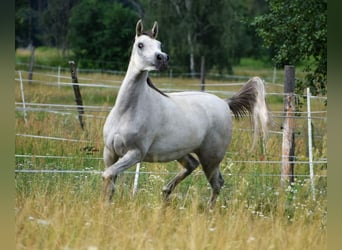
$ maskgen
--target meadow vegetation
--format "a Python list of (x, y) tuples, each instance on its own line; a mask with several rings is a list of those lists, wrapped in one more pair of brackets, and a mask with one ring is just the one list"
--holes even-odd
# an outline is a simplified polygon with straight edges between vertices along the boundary
[[(310, 183), (307, 147), (307, 120), (302, 115), (296, 119), (296, 160), (302, 162), (295, 165), (295, 184), (280, 188), (281, 149), (282, 97), (271, 95), (266, 98), (275, 120), (264, 149), (261, 142), (251, 151), (252, 134), (248, 119), (234, 122), (232, 143), (221, 165), (225, 183), (214, 210), (208, 212), (207, 205), (211, 190), (200, 167), (174, 190), (170, 204), (164, 204), (161, 193), (162, 186), (172, 178), (180, 168), (176, 162), (142, 164), (137, 194), (133, 195), (134, 167), (119, 176), (117, 183), (117, 188), (112, 204), (103, 203), (100, 197), (102, 181), (99, 173), (104, 167), (102, 160), (102, 129), (104, 120), (115, 100), (117, 88), (81, 87), (84, 105), (99, 107), (93, 110), (85, 108), (85, 130), (80, 129), (76, 109), (32, 110), (27, 112), (27, 123), (25, 123), (22, 110), (16, 110), (16, 142), (15, 179), (16, 199), (15, 203), (16, 249), (199, 249), (327, 249), (327, 163), (315, 163), (315, 200), (313, 200)], [(46, 71), (36, 71), (33, 78), (38, 82), (24, 83), (25, 102), (30, 103), (63, 104), (74, 104), (73, 87), (42, 84), (56, 82), (56, 78), (46, 75)], [(314, 120), (314, 158), (316, 162), (327, 158), (326, 114), (317, 113)], [(198, 89), (198, 79), (156, 77), (152, 78), (157, 86), (168, 91), (175, 89)], [(123, 76), (119, 75), (81, 72), (78, 77), (84, 82), (118, 85)], [(223, 80), (207, 80), (207, 91), (226, 91), (217, 94), (223, 97), (236, 91), (240, 86), (216, 86)], [(242, 75), (261, 75), (269, 77), (274, 72), (258, 67), (251, 70), (241, 67), (235, 70)], [(22, 170), (79, 170), (74, 173), (27, 173)], [(326, 111), (326, 107), (321, 99), (312, 99), (312, 111)], [(268, 82), (266, 86), (269, 93), (282, 93), (282, 87)], [(35, 138), (23, 135), (32, 135), (81, 140), (77, 142), (42, 138)], [(16, 81), (15, 101), (21, 103), (20, 81)], [(27, 80), (27, 73), (23, 71), (23, 78)], [(67, 72), (61, 72), (66, 77), (71, 75)], [(63, 78), (63, 82), (71, 81)]]

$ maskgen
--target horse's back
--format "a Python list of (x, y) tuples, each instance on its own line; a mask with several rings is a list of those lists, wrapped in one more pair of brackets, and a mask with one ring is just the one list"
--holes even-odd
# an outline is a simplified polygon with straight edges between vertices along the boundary
[(232, 120), (231, 111), (226, 101), (220, 98), (215, 95), (203, 92), (184, 92), (180, 93), (176, 93), (170, 96), (176, 99), (180, 99), (184, 98), (188, 104), (193, 107), (197, 107), (198, 114), (197, 115), (202, 117), (208, 121), (208, 125), (205, 138), (203, 140), (198, 152), (212, 153), (216, 155), (221, 155), (217, 158), (219, 158), (223, 155), (227, 148), (231, 140), (232, 130)]
[(181, 107), (190, 111), (198, 113), (197, 115), (206, 119), (209, 119), (210, 122), (215, 122), (225, 120), (231, 120), (231, 114), (229, 106), (224, 100), (214, 95), (208, 93), (202, 92), (198, 92), (186, 91), (188, 92), (170, 93), (170, 98)]

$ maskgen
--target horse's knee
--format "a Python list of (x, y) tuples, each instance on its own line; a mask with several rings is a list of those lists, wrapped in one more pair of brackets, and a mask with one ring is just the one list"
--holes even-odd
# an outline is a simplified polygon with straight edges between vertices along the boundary
[(113, 176), (112, 171), (110, 167), (106, 168), (104, 172), (102, 174), (102, 178), (104, 181), (112, 178)]

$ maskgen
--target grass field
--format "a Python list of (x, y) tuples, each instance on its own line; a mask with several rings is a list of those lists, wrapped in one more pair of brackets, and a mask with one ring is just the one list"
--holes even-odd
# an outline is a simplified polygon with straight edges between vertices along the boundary
[[(265, 155), (260, 145), (250, 152), (252, 136), (248, 120), (234, 121), (233, 140), (221, 165), (225, 183), (214, 211), (208, 211), (206, 207), (210, 194), (210, 188), (201, 170), (197, 170), (177, 187), (172, 196), (171, 204), (165, 205), (162, 200), (161, 191), (163, 185), (175, 175), (180, 168), (175, 162), (149, 164), (143, 163), (137, 193), (132, 196), (134, 168), (119, 177), (113, 204), (103, 203), (100, 199), (102, 180), (97, 171), (102, 171), (104, 167), (102, 160), (102, 130), (104, 119), (115, 100), (116, 89), (81, 87), (84, 105), (100, 107), (94, 110), (85, 109), (85, 116), (85, 130), (80, 129), (76, 109), (46, 110), (53, 107), (39, 107), (45, 110), (32, 110), (27, 113), (27, 124), (21, 110), (16, 110), (16, 170), (80, 170), (76, 173), (33, 173), (17, 172), (15, 176), (16, 194), (15, 210), (16, 218), (16, 249), (25, 249), (197, 249), (327, 249), (327, 163), (314, 164), (315, 176), (316, 201), (312, 199), (309, 174), (306, 133), (307, 119), (296, 118), (296, 160), (302, 162), (295, 165), (296, 179), (292, 186), (280, 188), (281, 134), (271, 133), (266, 144)], [(60, 86), (43, 84), (57, 80), (43, 72), (35, 72), (34, 78), (37, 82), (24, 84), (25, 102), (30, 103), (61, 104), (75, 104), (71, 86)], [(327, 158), (325, 115), (314, 114), (314, 157), (316, 161)], [(175, 78), (171, 79), (154, 77), (154, 83), (162, 88), (172, 89), (197, 88), (198, 79)], [(268, 96), (269, 105), (274, 114), (275, 125), (270, 130), (281, 132), (280, 127), (282, 120), (278, 111), (282, 111), (282, 97)], [(78, 78), (88, 78), (90, 82), (116, 84), (108, 81), (123, 79), (120, 75), (80, 73)], [(207, 80), (208, 91), (235, 92), (240, 87), (209, 86), (223, 81)], [(312, 99), (312, 111), (327, 111), (321, 99)], [(76, 142), (23, 136), (28, 135), (83, 140)], [(282, 86), (267, 84), (267, 92), (282, 92)], [(21, 102), (20, 83), (16, 81), (15, 102)], [(249, 74), (258, 74), (258, 70), (265, 75), (272, 75), (272, 71), (256, 68)], [(237, 70), (242, 74), (249, 71), (243, 67)], [(25, 71), (22, 78), (27, 79)], [(69, 76), (68, 71), (63, 76)]]

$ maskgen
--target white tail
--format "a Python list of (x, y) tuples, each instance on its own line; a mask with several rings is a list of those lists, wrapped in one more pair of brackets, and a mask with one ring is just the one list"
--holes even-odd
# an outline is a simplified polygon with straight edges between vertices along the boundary
[(268, 109), (265, 100), (265, 89), (263, 80), (258, 77), (252, 77), (240, 90), (240, 91), (230, 98), (226, 100), (231, 110), (237, 119), (249, 114), (252, 116), (254, 132), (253, 143), (252, 148), (253, 148), (258, 137), (261, 128), (262, 134), (264, 139), (266, 139), (268, 133), (269, 115)]

